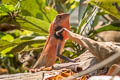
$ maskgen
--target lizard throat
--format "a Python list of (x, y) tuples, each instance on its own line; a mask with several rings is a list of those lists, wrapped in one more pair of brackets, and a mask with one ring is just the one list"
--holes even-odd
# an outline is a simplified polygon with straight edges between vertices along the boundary
[(62, 34), (56, 35), (58, 34), (54, 33), (54, 36), (56, 39), (63, 40), (63, 38)]
[(61, 31), (59, 34), (57, 34), (55, 33), (63, 28), (60, 26), (56, 26), (54, 36), (56, 39), (63, 40), (63, 36)]

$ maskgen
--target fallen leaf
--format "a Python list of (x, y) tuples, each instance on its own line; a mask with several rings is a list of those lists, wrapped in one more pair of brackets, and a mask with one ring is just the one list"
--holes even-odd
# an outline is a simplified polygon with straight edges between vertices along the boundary
[(87, 80), (88, 79), (87, 75), (85, 75), (81, 77), (80, 80)]
[(60, 75), (55, 75), (57, 76), (50, 77), (44, 80), (65, 80), (63, 79), (65, 78)]
[[(63, 71), (59, 74), (55, 76), (50, 77), (44, 80), (65, 80), (65, 78), (73, 75), (75, 73), (70, 70), (61, 70)], [(71, 80), (75, 80), (77, 79), (73, 79)]]
[(106, 75), (113, 76), (117, 75), (120, 76), (120, 65), (116, 64), (113, 64), (108, 71)]
[(66, 77), (70, 76), (74, 74), (71, 70), (64, 70), (61, 72), (61, 76)]

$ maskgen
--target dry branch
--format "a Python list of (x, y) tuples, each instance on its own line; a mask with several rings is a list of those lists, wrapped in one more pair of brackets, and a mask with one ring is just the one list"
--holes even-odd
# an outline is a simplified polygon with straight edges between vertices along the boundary
[[(67, 30), (66, 30), (68, 34), (70, 39), (80, 44), (88, 49), (89, 51), (84, 52), (84, 53), (74, 60), (76, 60), (76, 63), (68, 63), (56, 64), (53, 66), (53, 70), (51, 71), (43, 71), (35, 73), (22, 73), (18, 74), (6, 75), (0, 76), (0, 79), (9, 80), (21, 80), (19, 79), (24, 80), (40, 80), (44, 79), (43, 80), (47, 78), (48, 77), (47, 75), (51, 76), (51, 74), (54, 74), (55, 77), (56, 73), (59, 74), (61, 74), (59, 73), (63, 71), (62, 70), (63, 68), (68, 69), (70, 69), (74, 71), (75, 72), (79, 72), (81, 68), (83, 70), (82, 72), (87, 70), (84, 69), (87, 69), (92, 66), (94, 67), (92, 69), (96, 66), (97, 61), (102, 61), (109, 58), (111, 59), (105, 61), (110, 61), (113, 59), (109, 57), (116, 56), (113, 54), (117, 54), (118, 58), (120, 53), (119, 51), (120, 49), (120, 43), (108, 42), (98, 42), (82, 36), (71, 32)], [(90, 71), (89, 74), (89, 75), (105, 73), (102, 69), (102, 71), (100, 71), (100, 68), (104, 67), (103, 65), (99, 67), (99, 70), (96, 70), (96, 67), (95, 69), (96, 71), (93, 70), (95, 72)], [(119, 57), (118, 59), (111, 61), (113, 62), (108, 64), (110, 64), (119, 63), (120, 61)], [(99, 63), (101, 64), (105, 63), (103, 62)], [(107, 63), (103, 64), (106, 65), (106, 64)], [(96, 64), (95, 65), (95, 66), (92, 65)], [(77, 78), (79, 76), (78, 74)]]
[[(72, 69), (72, 70), (77, 72), (77, 69), (80, 67), (84, 70), (91, 66), (92, 66), (97, 63), (97, 62), (94, 56), (88, 51), (85, 52), (85, 53), (74, 59), (77, 59), (76, 63), (66, 63), (56, 64), (52, 67), (54, 67), (54, 70), (50, 71), (42, 71), (34, 73), (24, 73), (12, 74), (8, 75), (10, 74), (6, 75), (2, 75), (0, 76), (0, 80), (42, 80), (47, 78), (51, 76), (54, 76), (58, 74), (64, 69)], [(91, 72), (91, 75), (95, 73), (94, 71), (92, 74)]]

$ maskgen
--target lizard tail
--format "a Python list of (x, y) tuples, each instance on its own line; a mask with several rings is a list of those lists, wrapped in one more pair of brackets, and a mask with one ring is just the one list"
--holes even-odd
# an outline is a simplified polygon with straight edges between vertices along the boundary
[(32, 68), (34, 69), (35, 68), (39, 68), (45, 65), (44, 62), (45, 64), (45, 56), (40, 56), (37, 61)]

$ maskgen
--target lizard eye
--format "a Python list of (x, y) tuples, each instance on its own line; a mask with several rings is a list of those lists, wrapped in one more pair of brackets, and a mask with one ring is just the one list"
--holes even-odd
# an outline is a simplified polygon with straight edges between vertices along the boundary
[(61, 19), (63, 17), (60, 16), (57, 18)]

